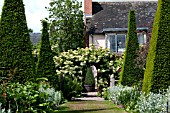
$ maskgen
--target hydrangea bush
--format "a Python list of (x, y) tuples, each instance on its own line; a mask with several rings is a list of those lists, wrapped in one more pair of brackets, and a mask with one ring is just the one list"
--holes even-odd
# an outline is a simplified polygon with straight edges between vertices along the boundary
[[(140, 91), (135, 87), (130, 87), (119, 85), (117, 86), (115, 86), (108, 89), (108, 98), (114, 102), (114, 103), (123, 105), (126, 110), (132, 113), (166, 113), (167, 111), (167, 102), (170, 103), (170, 86), (166, 91), (155, 94), (151, 92), (148, 94), (143, 93)], [(168, 110), (169, 112), (170, 110), (170, 109)]]
[[(56, 66), (56, 71), (58, 76), (64, 76), (59, 78), (63, 78), (66, 76), (70, 76), (73, 78), (77, 78), (79, 82), (82, 82), (82, 85), (85, 77), (87, 67), (92, 66), (94, 65), (97, 69), (98, 73), (97, 80), (98, 78), (98, 88), (103, 88), (109, 86), (110, 75), (116, 72), (121, 67), (122, 63), (122, 57), (119, 57), (112, 53), (111, 52), (110, 54), (108, 49), (104, 49), (101, 47), (97, 49), (94, 48), (94, 46), (89, 47), (91, 48), (79, 48), (76, 50), (68, 50), (67, 52), (63, 52), (59, 54), (60, 55), (54, 57), (54, 59)], [(60, 80), (61, 82), (61, 79)]]

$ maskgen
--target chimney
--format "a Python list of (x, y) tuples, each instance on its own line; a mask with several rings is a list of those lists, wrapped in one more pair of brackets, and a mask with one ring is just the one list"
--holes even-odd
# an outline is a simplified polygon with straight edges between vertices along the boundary
[(92, 0), (84, 0), (84, 9), (85, 17), (87, 18), (91, 18), (92, 16)]

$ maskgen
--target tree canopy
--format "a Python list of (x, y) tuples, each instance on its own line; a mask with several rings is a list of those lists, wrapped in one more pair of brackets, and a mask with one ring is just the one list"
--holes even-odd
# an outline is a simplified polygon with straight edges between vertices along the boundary
[(83, 12), (79, 9), (81, 8), (81, 4), (76, 0), (72, 1), (73, 0), (52, 0), (50, 3), (50, 7), (47, 8), (48, 12), (49, 10), (49, 15), (48, 20), (50, 24), (50, 35), (53, 47), (53, 50), (55, 50), (55, 52), (61, 52), (66, 51), (70, 49), (74, 49), (73, 50), (77, 49), (77, 47), (84, 47), (84, 29), (83, 16)]

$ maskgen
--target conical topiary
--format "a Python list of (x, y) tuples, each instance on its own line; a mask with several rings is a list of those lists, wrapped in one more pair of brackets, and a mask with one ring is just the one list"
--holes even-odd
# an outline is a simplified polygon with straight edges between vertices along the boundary
[(95, 79), (93, 74), (92, 69), (91, 67), (87, 67), (87, 72), (85, 78), (84, 85), (90, 85), (95, 86)]
[[(25, 15), (25, 11), (24, 7), (23, 0), (5, 0), (4, 3), (1, 16), (0, 23), (0, 66), (2, 67), (9, 68), (8, 72), (13, 73), (12, 76), (13, 76), (13, 80), (17, 82), (23, 83), (30, 79), (34, 78), (34, 65), (32, 53), (32, 48), (30, 39), (29, 35), (29, 31), (27, 27), (27, 24)], [(15, 70), (15, 73), (11, 72)]]
[(137, 56), (137, 50), (139, 49), (139, 45), (138, 40), (136, 29), (136, 24), (135, 13), (134, 11), (130, 11), (129, 13), (128, 22), (128, 35), (126, 41), (126, 47), (124, 59), (124, 63), (122, 69), (122, 71), (120, 77), (120, 81), (119, 81), (122, 85), (126, 85), (130, 86), (135, 85), (138, 81), (138, 70), (134, 67), (136, 67), (135, 60)]
[(50, 43), (49, 39), (49, 35), (48, 30), (47, 23), (46, 21), (42, 21), (43, 28), (42, 30), (42, 34), (40, 42), (40, 49), (38, 59), (37, 67), (36, 71), (37, 77), (43, 77), (48, 78), (48, 81), (49, 79), (51, 85), (52, 85), (56, 88), (58, 88), (58, 78), (56, 74), (55, 65), (54, 61), (53, 60), (53, 56)]
[(152, 33), (151, 42), (150, 40), (150, 45), (146, 62), (146, 69), (144, 74), (143, 89), (142, 87), (143, 92), (149, 93), (150, 91), (153, 92), (157, 93), (161, 90), (166, 89), (170, 86), (170, 12), (170, 0), (158, 0), (158, 6), (155, 17), (154, 22)]

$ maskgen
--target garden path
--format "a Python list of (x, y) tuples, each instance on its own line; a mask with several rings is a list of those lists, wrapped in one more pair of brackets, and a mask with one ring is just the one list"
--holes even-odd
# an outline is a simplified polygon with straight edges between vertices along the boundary
[(112, 103), (112, 102), (104, 100), (103, 98), (95, 96), (97, 95), (97, 92), (90, 92), (88, 93), (82, 93), (83, 97), (79, 98), (73, 98), (72, 101), (70, 101), (64, 104), (59, 107), (59, 111), (56, 113), (126, 113), (126, 112), (117, 106)]

